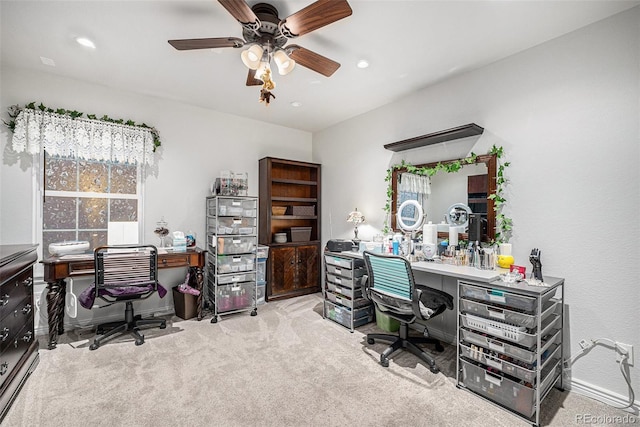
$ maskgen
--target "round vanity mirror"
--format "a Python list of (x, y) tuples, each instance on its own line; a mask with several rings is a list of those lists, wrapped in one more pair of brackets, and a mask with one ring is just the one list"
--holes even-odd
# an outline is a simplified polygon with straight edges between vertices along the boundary
[(420, 203), (416, 200), (406, 200), (399, 207), (397, 215), (397, 222), (399, 227), (404, 231), (413, 231), (419, 229), (424, 221), (424, 212)]
[(461, 203), (455, 203), (448, 208), (446, 215), (446, 220), (449, 225), (453, 227), (462, 227), (466, 228), (468, 225), (469, 217), (472, 212), (470, 208), (465, 204)]

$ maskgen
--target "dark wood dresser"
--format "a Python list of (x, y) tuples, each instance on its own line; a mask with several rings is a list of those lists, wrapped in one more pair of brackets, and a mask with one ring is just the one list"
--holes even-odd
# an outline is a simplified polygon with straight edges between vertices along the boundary
[(0, 423), (24, 382), (37, 365), (39, 360), (38, 353), (38, 345), (34, 333), (34, 315), (33, 266), (37, 259), (37, 245), (0, 245), (0, 419)]

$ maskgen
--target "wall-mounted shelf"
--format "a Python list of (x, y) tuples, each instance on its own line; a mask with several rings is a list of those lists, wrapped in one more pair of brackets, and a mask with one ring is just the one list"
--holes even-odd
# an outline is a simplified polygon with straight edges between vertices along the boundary
[(485, 129), (474, 123), (469, 124), (420, 136), (397, 142), (385, 144), (383, 148), (396, 152), (431, 145), (439, 143), (463, 138), (480, 135), (481, 135)]

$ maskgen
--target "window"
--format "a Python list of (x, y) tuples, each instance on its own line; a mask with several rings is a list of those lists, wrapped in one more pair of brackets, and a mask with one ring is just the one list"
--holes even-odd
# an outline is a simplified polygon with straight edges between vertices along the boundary
[(78, 240), (88, 241), (93, 249), (109, 242), (109, 229), (114, 233), (120, 231), (118, 223), (138, 223), (138, 236), (140, 228), (142, 184), (140, 166), (127, 164), (49, 156), (45, 151), (44, 166), (42, 209), (42, 242), (43, 254), (47, 257), (49, 244), (55, 242)]

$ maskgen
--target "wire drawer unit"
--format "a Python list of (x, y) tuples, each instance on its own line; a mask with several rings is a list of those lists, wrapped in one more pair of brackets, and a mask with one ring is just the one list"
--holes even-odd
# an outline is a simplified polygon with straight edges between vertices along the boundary
[(207, 240), (207, 266), (205, 288), (205, 302), (213, 312), (212, 323), (216, 323), (221, 315), (250, 311), (252, 316), (257, 315), (257, 257), (256, 259), (258, 226), (257, 209), (258, 201), (257, 197), (215, 196), (206, 199)]
[(563, 355), (564, 279), (544, 277), (545, 286), (530, 286), (526, 282), (506, 283), (498, 280), (490, 283), (475, 283), (464, 280), (458, 280), (458, 317), (457, 387), (470, 391), (536, 426), (540, 426), (540, 411), (542, 402), (554, 385), (563, 388)]
[(324, 256), (325, 272), (325, 283), (323, 287), (324, 304), (323, 316), (346, 327), (352, 332), (357, 327), (374, 321), (374, 311), (372, 303), (362, 295), (361, 280), (365, 272), (364, 259), (347, 255), (349, 253), (325, 252)]

